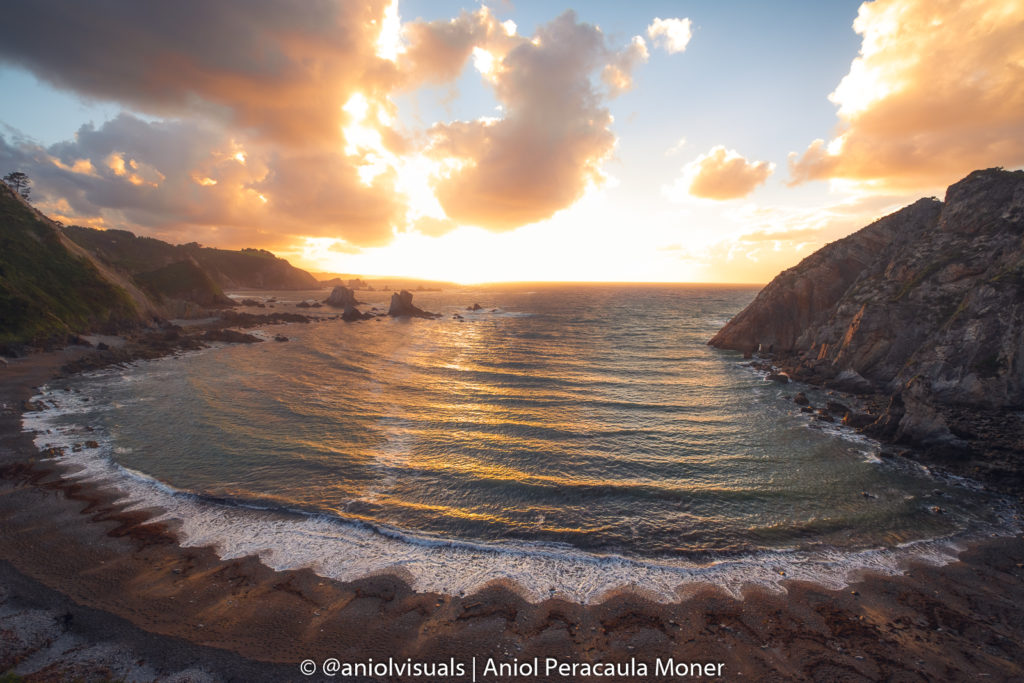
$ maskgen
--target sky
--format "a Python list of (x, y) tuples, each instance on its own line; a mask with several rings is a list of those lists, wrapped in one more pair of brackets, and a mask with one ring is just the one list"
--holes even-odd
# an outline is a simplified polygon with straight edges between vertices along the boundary
[(923, 196), (942, 196), (946, 187), (977, 168), (1024, 166), (1024, 0), (874, 0), (870, 2), (558, 2), (413, 0), (330, 1), (231, 0), (140, 3), (129, 0), (38, 0), (6, 6), (0, 33), (0, 171), (29, 173), (35, 206), (63, 222), (226, 248), (262, 247), (315, 272), (418, 277), (470, 283), (504, 281), (763, 282), (825, 245)]

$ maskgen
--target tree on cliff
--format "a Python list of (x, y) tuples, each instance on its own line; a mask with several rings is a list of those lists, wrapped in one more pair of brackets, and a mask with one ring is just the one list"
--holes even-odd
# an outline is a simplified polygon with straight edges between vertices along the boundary
[(3, 181), (24, 199), (28, 200), (31, 189), (31, 181), (27, 174), (19, 171), (13, 171), (3, 177)]

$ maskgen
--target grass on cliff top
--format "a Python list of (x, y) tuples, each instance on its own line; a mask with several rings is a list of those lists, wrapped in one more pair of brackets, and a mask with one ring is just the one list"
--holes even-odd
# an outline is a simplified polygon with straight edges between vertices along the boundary
[(141, 273), (134, 276), (135, 281), (159, 300), (178, 299), (193, 301), (201, 305), (209, 305), (222, 304), (228, 301), (222, 290), (209, 276), (204, 270), (190, 261), (180, 261), (146, 273)]
[(91, 330), (116, 329), (137, 318), (137, 312), (128, 294), (104, 278), (91, 262), (70, 252), (63, 244), (52, 226), (41, 220), (5, 187), (0, 189), (0, 344), (11, 343), (45, 344), (49, 342), (61, 343), (67, 336)]
[(197, 243), (173, 245), (157, 239), (141, 236), (122, 230), (100, 230), (77, 226), (69, 226), (64, 230), (67, 236), (106, 262), (134, 276), (155, 271), (175, 263), (193, 260), (216, 280), (223, 277), (238, 285), (270, 288), (317, 287), (318, 283), (312, 276), (267, 251), (259, 249), (244, 249), (237, 251), (202, 246)]

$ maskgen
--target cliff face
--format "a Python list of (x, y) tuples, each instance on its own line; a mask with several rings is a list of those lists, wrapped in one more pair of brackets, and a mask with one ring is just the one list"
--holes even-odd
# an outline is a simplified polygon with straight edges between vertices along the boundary
[(961, 474), (980, 477), (1004, 488), (1024, 493), (1024, 326), (1024, 172), (991, 169), (975, 172), (948, 188), (944, 202), (920, 201), (822, 249), (773, 280), (748, 307), (722, 328), (708, 344), (725, 349), (771, 351), (774, 363), (799, 380), (869, 395), (877, 410), (854, 417), (867, 433), (884, 439), (918, 446)]
[(796, 266), (781, 273), (757, 295), (754, 301), (736, 316), (712, 338), (709, 344), (718, 348), (751, 352), (759, 350), (784, 353), (807, 348), (804, 336), (811, 329), (825, 322), (850, 288), (879, 257), (901, 235), (919, 236), (937, 221), (942, 204), (935, 199), (923, 199), (815, 252)]
[(709, 343), (715, 347), (748, 351), (761, 347), (799, 361), (796, 372), (825, 379), (851, 369), (871, 382), (880, 392), (898, 392), (914, 383), (924, 401), (985, 407), (1005, 407), (1024, 404), (1024, 173), (992, 169), (973, 173), (947, 190), (945, 201), (922, 200), (816, 252), (772, 281), (746, 309), (729, 322)]

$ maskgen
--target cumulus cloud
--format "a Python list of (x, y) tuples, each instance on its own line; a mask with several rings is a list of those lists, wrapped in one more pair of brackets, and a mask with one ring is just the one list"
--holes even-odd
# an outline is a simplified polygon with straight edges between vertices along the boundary
[(649, 57), (646, 43), (641, 36), (634, 36), (628, 47), (617, 53), (612, 54), (602, 73), (602, 79), (609, 89), (609, 93), (614, 97), (632, 88), (632, 72), (638, 65), (647, 61)]
[(819, 179), (844, 179), (878, 188), (902, 190), (943, 186), (974, 169), (997, 165), (1014, 166), (1024, 163), (1024, 39), (1024, 5), (1017, 0), (877, 0), (862, 4), (853, 27), (863, 37), (860, 53), (829, 99), (838, 107), (839, 128), (832, 141), (815, 140), (802, 155), (790, 154), (792, 184)]
[(66, 222), (132, 229), (175, 242), (195, 241), (233, 246), (284, 246), (301, 236), (345, 235), (360, 244), (380, 244), (388, 240), (404, 209), (396, 197), (391, 178), (381, 176), (368, 185), (358, 176), (357, 168), (342, 155), (251, 145), (247, 149), (220, 129), (194, 121), (145, 121), (125, 113), (97, 128), (90, 124), (81, 127), (74, 139), (44, 148), (29, 140), (0, 138), (0, 168), (26, 168), (35, 181), (34, 196), (39, 207)]
[(692, 21), (688, 18), (672, 18), (664, 19), (656, 17), (647, 29), (648, 35), (657, 46), (663, 48), (670, 54), (684, 52), (692, 37)]
[(430, 156), (448, 163), (448, 170), (437, 178), (435, 189), (446, 214), (455, 221), (501, 231), (544, 219), (575, 202), (589, 185), (602, 182), (601, 164), (610, 156), (617, 140), (610, 129), (612, 118), (590, 76), (610, 65), (620, 70), (612, 88), (616, 92), (628, 86), (628, 71), (646, 52), (644, 44), (634, 41), (623, 53), (610, 50), (599, 28), (579, 22), (571, 10), (540, 28), (532, 41), (521, 37), (512, 45), (485, 46), (495, 59), (487, 75), (503, 108), (503, 118), (437, 124), (431, 128)]
[(774, 164), (764, 161), (750, 162), (734, 150), (728, 150), (723, 146), (715, 146), (708, 153), (700, 155), (684, 167), (682, 174), (667, 191), (670, 196), (678, 197), (684, 193), (704, 199), (721, 200), (737, 199), (748, 195), (767, 180), (774, 170)]
[[(397, 229), (439, 234), (466, 223), (505, 230), (544, 218), (574, 203), (588, 186), (602, 181), (601, 166), (616, 145), (605, 101), (630, 87), (632, 70), (647, 58), (647, 45), (640, 36), (621, 49), (613, 49), (598, 28), (578, 22), (570, 11), (542, 28), (531, 38), (520, 36), (512, 22), (499, 22), (486, 6), (450, 20), (401, 22), (394, 0), (359, 2), (280, 2), (276, 0), (184, 1), (152, 4), (120, 0), (43, 0), (6, 7), (0, 29), (0, 61), (22, 66), (47, 83), (92, 98), (112, 101), (147, 117), (125, 114), (98, 127), (84, 126), (73, 139), (47, 148), (15, 136), (0, 140), (0, 163), (23, 168), (37, 180), (34, 196), (69, 220), (227, 246), (295, 243), (301, 238), (339, 238), (349, 245), (372, 246), (388, 242)], [(436, 123), (424, 131), (404, 130), (391, 95), (430, 83), (452, 83), (472, 61), (503, 105), (501, 119)]]
[(317, 143), (338, 138), (337, 111), (355, 90), (385, 90), (396, 77), (388, 61), (378, 57), (376, 43), (386, 7), (385, 0), (331, 3), (228, 0), (213, 2), (186, 0), (170, 3), (143, 3), (114, 0), (81, 3), (70, 0), (41, 0), (6, 7), (0, 34), (0, 58), (24, 67), (46, 82), (96, 98), (116, 101), (156, 116), (178, 116), (198, 113), (288, 143)]
[(503, 54), (518, 42), (514, 24), (499, 22), (486, 5), (473, 12), (462, 11), (458, 17), (450, 20), (419, 21), (406, 24), (401, 32), (408, 45), (397, 60), (399, 70), (408, 85), (414, 86), (423, 82), (444, 83), (455, 79), (461, 72), (469, 58), (478, 50), (486, 46), (491, 51)]

